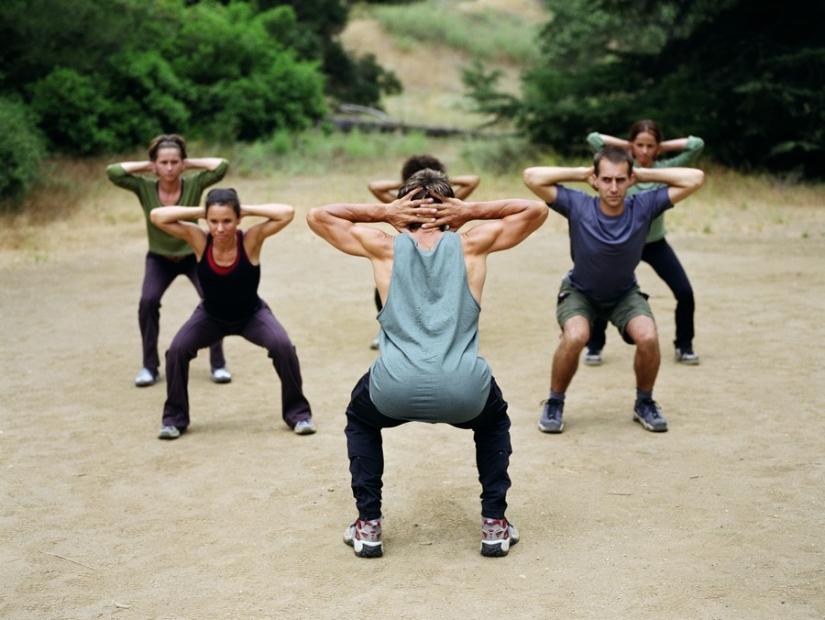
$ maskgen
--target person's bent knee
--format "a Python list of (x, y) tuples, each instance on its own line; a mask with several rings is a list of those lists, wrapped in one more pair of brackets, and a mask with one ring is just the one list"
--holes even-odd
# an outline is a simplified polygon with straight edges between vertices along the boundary
[(586, 317), (579, 315), (570, 317), (564, 324), (562, 331), (562, 338), (568, 346), (583, 348), (589, 340), (591, 331), (589, 321)]
[(139, 314), (144, 315), (158, 315), (161, 307), (161, 302), (160, 298), (146, 297), (141, 297), (139, 301)]
[(647, 349), (654, 347), (658, 347), (658, 334), (654, 320), (650, 317), (642, 315), (631, 318), (625, 329), (626, 333), (637, 347)]

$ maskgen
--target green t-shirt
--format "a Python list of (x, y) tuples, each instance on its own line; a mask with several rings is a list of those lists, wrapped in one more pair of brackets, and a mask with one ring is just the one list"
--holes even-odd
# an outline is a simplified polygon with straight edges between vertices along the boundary
[[(700, 137), (689, 136), (684, 150), (675, 156), (664, 159), (656, 159), (653, 168), (688, 167), (699, 157), (704, 147), (704, 142)], [(666, 233), (664, 222), (664, 213), (652, 221), (645, 243), (657, 241), (665, 237)], [(594, 153), (605, 147), (605, 143), (598, 132), (593, 132), (587, 136), (587, 141)], [(629, 196), (645, 190), (656, 189), (664, 185), (659, 183), (637, 183), (628, 190), (627, 195)]]
[[(183, 240), (168, 234), (155, 226), (150, 219), (150, 211), (162, 206), (158, 193), (158, 179), (127, 173), (120, 164), (114, 164), (107, 167), (107, 176), (115, 185), (133, 192), (137, 195), (144, 212), (150, 252), (166, 256), (185, 256), (193, 252), (190, 246)], [(214, 171), (202, 170), (190, 176), (182, 177), (182, 191), (177, 206), (198, 206), (204, 189), (220, 181), (228, 171), (229, 163), (224, 159)]]

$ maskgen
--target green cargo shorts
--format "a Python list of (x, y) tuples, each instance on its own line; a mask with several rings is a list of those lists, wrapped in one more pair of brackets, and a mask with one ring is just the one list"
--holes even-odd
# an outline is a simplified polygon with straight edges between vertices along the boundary
[(627, 323), (636, 316), (646, 316), (654, 319), (651, 309), (647, 300), (648, 296), (639, 289), (638, 285), (634, 285), (629, 291), (616, 300), (609, 302), (600, 302), (593, 300), (570, 284), (569, 280), (565, 277), (562, 282), (557, 301), (556, 317), (562, 329), (566, 321), (574, 316), (583, 316), (590, 322), (591, 328), (596, 318), (600, 318), (609, 321), (617, 327), (624, 341), (630, 344), (634, 343), (626, 333)]

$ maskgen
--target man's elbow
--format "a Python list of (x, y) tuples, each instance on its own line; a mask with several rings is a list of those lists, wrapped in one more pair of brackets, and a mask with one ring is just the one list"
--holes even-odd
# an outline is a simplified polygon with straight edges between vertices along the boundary
[(523, 175), (523, 181), (528, 188), (532, 189), (537, 186), (538, 182), (537, 179), (539, 168), (535, 167), (531, 167), (524, 170)]
[(326, 219), (326, 212), (323, 207), (314, 207), (307, 213), (307, 222), (310, 229), (317, 234), (321, 235), (323, 230)]

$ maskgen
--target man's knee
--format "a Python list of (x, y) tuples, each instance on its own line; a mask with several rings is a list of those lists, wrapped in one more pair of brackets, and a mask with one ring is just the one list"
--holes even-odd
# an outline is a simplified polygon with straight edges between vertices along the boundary
[(562, 342), (569, 347), (583, 349), (589, 340), (591, 331), (590, 322), (586, 317), (578, 315), (570, 318), (564, 323), (562, 331)]
[(653, 350), (658, 348), (658, 334), (655, 322), (651, 317), (641, 315), (632, 318), (628, 323), (625, 330), (636, 346), (641, 350)]

